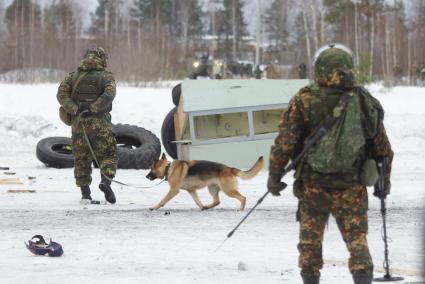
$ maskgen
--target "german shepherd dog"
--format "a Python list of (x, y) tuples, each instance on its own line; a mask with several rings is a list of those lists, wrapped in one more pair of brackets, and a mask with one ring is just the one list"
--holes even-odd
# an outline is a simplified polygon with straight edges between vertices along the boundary
[[(209, 161), (199, 161), (193, 160), (189, 161), (181, 160), (175, 160), (171, 162), (168, 161), (163, 153), (160, 160), (155, 160), (151, 166), (151, 170), (146, 177), (151, 180), (160, 179), (166, 179), (170, 186), (169, 191), (163, 199), (156, 205), (149, 210), (155, 210), (162, 207), (179, 193), (180, 189), (187, 190), (198, 207), (202, 210), (210, 209), (220, 204), (219, 195), (220, 189), (228, 196), (240, 200), (240, 211), (244, 210), (246, 202), (246, 197), (242, 195), (238, 192), (238, 186), (237, 177), (246, 180), (255, 177), (262, 168), (264, 162), (263, 157), (259, 158), (252, 168), (247, 171), (243, 171), (236, 168), (232, 168), (222, 164)], [(208, 186), (209, 193), (212, 195), (213, 201), (211, 204), (204, 206), (198, 197), (197, 190)]]

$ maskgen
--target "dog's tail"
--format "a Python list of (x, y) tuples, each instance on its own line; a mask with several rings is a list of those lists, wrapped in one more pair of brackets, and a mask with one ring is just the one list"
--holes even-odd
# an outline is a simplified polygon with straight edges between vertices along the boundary
[(256, 163), (252, 166), (252, 168), (246, 171), (238, 170), (240, 169), (234, 169), (236, 170), (235, 174), (239, 177), (244, 180), (247, 180), (252, 178), (256, 176), (262, 168), (264, 163), (264, 161), (263, 156), (260, 156)]

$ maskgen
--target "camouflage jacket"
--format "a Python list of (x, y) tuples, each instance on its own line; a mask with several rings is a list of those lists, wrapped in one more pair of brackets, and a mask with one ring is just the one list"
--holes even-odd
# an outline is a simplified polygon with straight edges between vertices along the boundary
[(73, 115), (76, 115), (78, 111), (80, 103), (78, 93), (71, 97), (73, 86), (75, 83), (77, 75), (81, 74), (83, 72), (96, 72), (96, 75), (100, 81), (100, 92), (97, 98), (90, 106), (91, 111), (94, 113), (108, 113), (111, 109), (112, 103), (116, 94), (116, 85), (114, 77), (112, 73), (105, 70), (104, 65), (98, 58), (91, 56), (85, 58), (81, 61), (77, 72), (70, 73), (60, 84), (57, 95), (57, 99), (66, 112)]
[[(290, 101), (286, 110), (282, 113), (279, 125), (279, 134), (275, 139), (274, 144), (271, 149), (269, 165), (269, 172), (272, 174), (281, 175), (289, 161), (302, 149), (304, 140), (313, 130), (311, 127), (311, 120), (313, 120), (315, 114), (311, 112), (311, 105), (314, 100), (311, 87), (305, 87), (298, 92)], [(374, 138), (367, 141), (366, 148), (367, 156), (371, 158), (378, 158), (382, 156), (389, 156), (389, 161), (386, 180), (389, 182), (393, 154), (390, 143), (387, 137), (382, 117), (376, 134)], [(301, 179), (308, 179), (311, 177), (305, 176)]]

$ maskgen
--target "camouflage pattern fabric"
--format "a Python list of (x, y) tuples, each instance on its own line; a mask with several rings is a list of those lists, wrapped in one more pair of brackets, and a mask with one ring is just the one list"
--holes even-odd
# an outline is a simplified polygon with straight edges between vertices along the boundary
[(362, 111), (360, 105), (360, 96), (350, 92), (348, 96), (350, 96), (347, 105), (344, 110), (341, 100), (334, 108), (331, 116), (338, 120), (336, 124), (331, 128), (327, 132), (313, 147), (309, 149), (306, 159), (309, 166), (315, 171), (322, 173), (340, 173), (357, 174), (358, 168), (357, 162), (364, 152), (365, 141), (366, 141), (361, 121), (362, 117)]
[[(323, 232), (330, 214), (334, 216), (350, 254), (349, 268), (352, 273), (371, 273), (373, 268), (366, 241), (367, 227), (367, 189), (361, 185), (358, 180), (346, 179), (341, 174), (329, 175), (318, 174), (305, 169), (306, 164), (304, 159), (297, 168), (295, 176), (294, 193), (299, 199), (298, 219), (300, 223), (299, 264), (302, 270), (302, 274), (309, 276), (319, 276), (323, 264), (322, 255)], [(313, 131), (322, 118), (338, 101), (338, 92), (352, 91), (353, 87), (347, 88), (345, 77), (347, 73), (336, 70), (329, 78), (324, 85), (317, 84), (303, 88), (291, 99), (286, 110), (282, 113), (279, 125), (279, 132), (270, 151), (269, 168), (270, 175), (276, 175), (281, 176), (290, 159), (294, 158), (302, 149), (304, 141)], [(383, 122), (383, 111), (378, 125), (374, 130), (374, 136), (367, 138), (365, 154), (370, 158), (389, 157), (386, 180), (389, 189), (390, 174), (393, 155)], [(325, 94), (329, 104), (327, 109), (313, 106), (321, 105), (319, 92), (325, 86), (335, 90), (335, 94)], [(332, 184), (331, 182), (338, 183), (338, 189), (322, 184)], [(375, 112), (382, 110), (377, 100)]]
[(111, 178), (115, 176), (117, 165), (117, 149), (116, 142), (112, 130), (112, 126), (107, 117), (82, 117), (79, 122), (77, 119), (73, 122), (72, 129), (72, 143), (74, 159), (74, 174), (76, 181), (78, 187), (91, 185), (91, 177), (93, 157), (85, 138), (81, 124), (83, 123), (87, 135), (90, 141), (100, 167), (102, 173)]
[(71, 97), (73, 83), (74, 73), (74, 71), (67, 76), (65, 78), (60, 84), (58, 89), (57, 98), (60, 104), (65, 110), (68, 114), (75, 116), (78, 112), (79, 106)]
[(354, 66), (353, 59), (351, 55), (345, 51), (338, 48), (330, 48), (325, 50), (319, 55), (314, 64), (315, 79), (318, 84), (322, 86), (332, 86), (337, 87), (343, 89), (348, 89), (353, 86), (354, 76)]
[[(314, 90), (319, 87), (316, 85), (301, 89), (290, 101), (286, 110), (282, 113), (279, 125), (279, 134), (275, 139), (274, 144), (271, 148), (269, 163), (269, 172), (278, 175), (282, 174), (290, 159), (298, 153), (302, 148), (304, 140), (314, 129), (321, 120), (316, 118), (326, 113), (327, 109), (321, 112), (320, 108), (311, 107), (318, 102), (318, 97), (314, 94)], [(375, 158), (388, 155), (389, 159), (386, 178), (388, 185), (390, 176), (393, 153), (391, 149), (391, 145), (388, 139), (382, 119), (375, 132), (375, 136), (367, 140), (367, 156), (371, 158)], [(347, 180), (340, 180), (344, 178), (340, 174), (332, 175), (326, 175), (318, 173), (312, 173), (308, 169), (308, 165), (303, 161), (297, 168), (296, 178), (306, 180), (314, 180), (316, 183), (329, 185), (330, 181), (334, 180), (339, 183), (344, 187), (358, 184), (358, 180), (347, 175)], [(377, 109), (382, 108), (377, 104)], [(363, 92), (368, 92), (364, 88)], [(335, 104), (339, 100), (334, 100)], [(303, 177), (301, 172), (305, 173)]]
[(323, 266), (322, 249), (324, 230), (328, 221), (330, 213), (335, 218), (339, 229), (345, 243), (350, 253), (349, 265), (349, 269), (352, 274), (372, 274), (373, 270), (373, 263), (368, 248), (366, 237), (368, 229), (368, 220), (367, 216), (368, 202), (368, 197), (366, 188), (362, 186), (355, 186), (347, 188), (343, 190), (327, 189), (319, 186), (313, 183), (307, 183), (293, 191), (299, 200), (299, 208), (297, 214), (297, 218), (300, 223), (300, 228), (298, 249), (300, 253), (299, 260), (299, 265), (302, 275), (311, 276), (320, 276), (320, 270)]
[[(77, 72), (97, 71), (98, 80), (101, 81), (102, 92), (94, 103), (90, 107), (91, 111), (95, 113), (102, 113), (110, 111), (112, 102), (114, 100), (116, 93), (116, 85), (114, 77), (112, 73), (105, 70), (103, 66), (107, 64), (103, 60), (91, 54), (90, 54), (81, 61)], [(72, 72), (62, 81), (58, 89), (57, 98), (61, 106), (70, 114), (75, 116), (79, 108), (79, 102), (71, 98), (72, 87), (74, 82), (74, 72)]]
[[(112, 130), (112, 126), (109, 112), (112, 110), (112, 103), (116, 94), (116, 85), (114, 77), (112, 73), (105, 70), (107, 63), (107, 56), (103, 49), (99, 48), (88, 49), (79, 66), (77, 72), (70, 73), (61, 83), (58, 90), (57, 97), (60, 104), (69, 114), (73, 115), (72, 128), (72, 136), (73, 152), (75, 163), (75, 175), (77, 186), (91, 185), (91, 164), (93, 160), (92, 155), (85, 140), (81, 123), (83, 123), (97, 159), (102, 172), (111, 178), (115, 176), (117, 162), (116, 143)], [(81, 72), (87, 72), (87, 75), (81, 80), (76, 92), (75, 96), (71, 98), (72, 89), (76, 79)], [(82, 106), (89, 107), (91, 113), (82, 117), (78, 121), (78, 114)]]

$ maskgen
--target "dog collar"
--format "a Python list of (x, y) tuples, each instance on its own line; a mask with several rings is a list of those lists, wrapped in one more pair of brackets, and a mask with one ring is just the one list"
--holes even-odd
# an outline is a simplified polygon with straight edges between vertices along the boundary
[(167, 180), (168, 178), (168, 172), (171, 165), (171, 163), (168, 163), (164, 171), (164, 180)]

